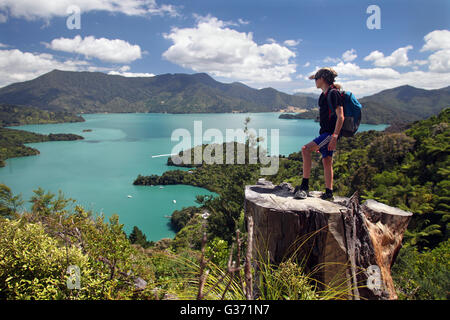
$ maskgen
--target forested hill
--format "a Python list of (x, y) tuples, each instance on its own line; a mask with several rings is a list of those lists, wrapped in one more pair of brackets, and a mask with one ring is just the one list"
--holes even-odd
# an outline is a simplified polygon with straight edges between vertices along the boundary
[(0, 103), (0, 127), (15, 126), (33, 124), (47, 124), (51, 123), (74, 122), (85, 122), (84, 118), (64, 110), (55, 112), (40, 109), (33, 107), (10, 105)]
[(444, 88), (432, 90), (426, 90), (406, 85), (391, 89), (385, 90), (373, 95), (362, 98), (360, 101), (364, 108), (362, 119), (363, 123), (391, 123), (394, 121), (408, 122), (425, 119), (437, 114), (443, 109), (450, 106), (450, 86)]
[(76, 113), (119, 112), (158, 112), (181, 113), (224, 112), (267, 112), (276, 111), (287, 106), (310, 108), (315, 107), (317, 100), (309, 96), (290, 95), (271, 88), (266, 88), (258, 90), (237, 82), (229, 84), (218, 82), (205, 73), (191, 74), (165, 74), (152, 77), (125, 77), (117, 75), (109, 75), (99, 72), (76, 72), (54, 70), (33, 80), (12, 84), (0, 89), (0, 103), (32, 106), (47, 110), (56, 111), (64, 110)]

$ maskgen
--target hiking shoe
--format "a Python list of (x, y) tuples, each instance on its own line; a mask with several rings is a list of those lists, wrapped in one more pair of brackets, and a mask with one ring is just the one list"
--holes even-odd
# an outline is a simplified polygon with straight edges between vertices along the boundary
[(333, 195), (334, 194), (325, 192), (319, 197), (323, 200), (333, 201), (334, 199)]
[(309, 196), (309, 191), (307, 189), (303, 189), (299, 186), (296, 186), (294, 190), (294, 199), (305, 199)]

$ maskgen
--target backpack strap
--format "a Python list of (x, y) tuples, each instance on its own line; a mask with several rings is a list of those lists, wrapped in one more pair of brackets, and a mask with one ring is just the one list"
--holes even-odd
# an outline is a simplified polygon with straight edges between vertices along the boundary
[(329, 91), (326, 93), (327, 104), (329, 109), (329, 117), (330, 119), (331, 115), (335, 113), (335, 110), (333, 110), (331, 100), (331, 90), (338, 90), (336, 89), (335, 89), (331, 87), (327, 90)]
[(332, 107), (331, 98), (331, 94), (330, 94), (332, 90), (337, 90), (339, 94), (343, 97), (344, 92), (340, 92), (338, 89), (333, 87), (333, 84), (328, 90), (327, 94), (326, 95), (327, 102), (329, 109), (329, 119), (333, 113), (334, 114), (335, 114), (335, 110)]

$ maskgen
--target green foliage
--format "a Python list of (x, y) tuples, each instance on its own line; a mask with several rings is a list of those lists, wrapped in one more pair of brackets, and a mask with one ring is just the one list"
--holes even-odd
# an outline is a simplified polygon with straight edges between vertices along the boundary
[(0, 104), (0, 127), (34, 124), (63, 123), (61, 122), (84, 122), (85, 120), (81, 117), (66, 111), (56, 111), (56, 112), (38, 109), (38, 108), (26, 106), (19, 106), (3, 104)]
[(298, 264), (290, 260), (288, 260), (281, 263), (277, 266), (272, 265), (268, 262), (260, 263), (261, 270), (259, 287), (262, 288), (261, 293), (261, 300), (319, 300), (320, 298), (316, 291), (317, 289), (311, 284), (310, 279), (306, 276), (302, 267)]
[[(38, 223), (28, 223), (21, 219), (12, 221), (0, 219), (0, 299), (54, 299), (71, 298), (75, 294), (82, 299), (92, 284), (93, 272), (87, 256), (82, 253), (80, 249), (74, 246), (67, 247), (59, 246), (56, 240), (46, 233), (42, 224)], [(82, 271), (83, 290), (76, 293), (71, 292), (66, 285), (68, 277), (66, 271), (69, 265), (78, 265)]]
[(190, 206), (192, 207), (184, 207), (180, 210), (176, 210), (172, 213), (171, 218), (171, 225), (176, 232), (180, 231), (183, 227), (187, 225), (187, 224), (194, 215), (195, 213), (200, 212), (198, 208), (194, 206)]
[(154, 243), (153, 241), (147, 241), (146, 236), (137, 226), (134, 226), (132, 231), (128, 237), (132, 245), (133, 244), (137, 244), (143, 247), (143, 248), (147, 248), (155, 244)]
[(200, 250), (203, 231), (202, 225), (203, 219), (200, 214), (194, 214), (194, 215), (183, 228), (179, 231), (177, 233), (171, 244), (172, 249), (178, 252), (182, 251), (186, 248), (196, 250)]
[(449, 294), (450, 290), (450, 240), (447, 240), (431, 250), (420, 253), (414, 246), (407, 246), (402, 248), (392, 269), (392, 275), (395, 282), (397, 291), (400, 299), (439, 300), (447, 300), (450, 298)]
[(229, 253), (229, 248), (227, 242), (220, 238), (216, 237), (206, 246), (205, 252), (205, 256), (209, 259), (214, 263), (220, 267), (225, 268), (227, 265)]
[(18, 208), (22, 206), (23, 204), (23, 200), (21, 199), (21, 195), (14, 196), (10, 188), (3, 184), (0, 184), (0, 217), (4, 217), (9, 218), (13, 217)]
[[(74, 209), (68, 206), (75, 201), (64, 197), (61, 191), (57, 197), (39, 187), (32, 198), (33, 206), (31, 211), (11, 220), (0, 219), (0, 295), (7, 299), (126, 299), (153, 298), (152, 287), (156, 280), (153, 270), (149, 267), (152, 263), (151, 258), (144, 252), (132, 246), (123, 230), (123, 225), (119, 223), (118, 216), (113, 214), (106, 223), (102, 215), (94, 217), (91, 211), (86, 211), (77, 204)], [(67, 268), (71, 265), (79, 266), (81, 274), (81, 288), (72, 290), (67, 287)], [(143, 288), (136, 288), (135, 283), (140, 277), (148, 284)]]

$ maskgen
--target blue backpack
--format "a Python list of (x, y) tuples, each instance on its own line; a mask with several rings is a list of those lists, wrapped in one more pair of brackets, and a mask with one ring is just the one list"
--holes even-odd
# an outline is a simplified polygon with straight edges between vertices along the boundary
[[(356, 98), (351, 92), (347, 91), (338, 91), (343, 99), (344, 117), (345, 117), (343, 125), (339, 134), (345, 137), (351, 137), (355, 134), (359, 127), (361, 119), (361, 112), (362, 106)], [(330, 115), (331, 114), (335, 113), (331, 105), (331, 95), (327, 93), (327, 100), (330, 111)], [(338, 89), (330, 88), (330, 92)]]

